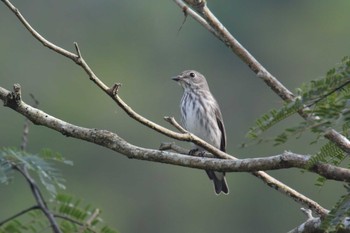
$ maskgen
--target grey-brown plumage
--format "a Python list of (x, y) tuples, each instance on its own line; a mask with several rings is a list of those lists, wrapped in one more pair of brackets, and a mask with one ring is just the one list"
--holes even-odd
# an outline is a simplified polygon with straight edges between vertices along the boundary
[[(222, 115), (219, 106), (217, 102), (211, 93), (205, 77), (197, 71), (191, 70), (186, 70), (179, 75), (173, 78), (173, 80), (177, 81), (184, 91), (180, 104), (181, 116), (181, 120), (184, 128), (222, 151), (226, 151), (226, 135)], [(209, 177), (213, 181), (216, 194), (220, 194), (222, 192), (228, 195), (229, 191), (226, 181), (224, 172), (219, 172), (208, 170), (206, 171)], [(204, 152), (204, 149), (202, 148), (197, 146), (194, 148)]]

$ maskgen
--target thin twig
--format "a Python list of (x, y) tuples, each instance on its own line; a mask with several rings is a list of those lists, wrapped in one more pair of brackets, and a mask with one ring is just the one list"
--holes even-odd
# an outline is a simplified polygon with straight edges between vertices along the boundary
[(204, 27), (215, 35), (218, 36), (216, 31), (200, 16), (197, 12), (192, 9), (187, 4), (180, 0), (174, 0), (178, 6), (182, 9), (183, 13), (187, 16), (187, 15), (191, 15), (192, 19), (193, 18), (198, 22), (204, 26)]
[(30, 207), (26, 209), (25, 209), (14, 215), (0, 222), (0, 226), (1, 226), (6, 223), (18, 217), (19, 217), (24, 214), (33, 210), (39, 209), (41, 208), (37, 205), (35, 205)]
[(26, 20), (21, 14), (19, 11), (10, 1), (6, 0), (0, 0), (3, 1), (5, 4), (17, 17), (28, 30), (37, 40), (41, 41), (44, 46), (54, 51), (58, 52), (64, 56), (71, 58), (76, 56), (76, 55), (63, 49), (60, 47), (52, 43), (39, 34)]
[[(21, 150), (25, 151), (28, 143), (29, 127), (30, 121), (27, 117), (25, 120), (23, 132), (22, 137), (21, 147), (20, 145)], [(34, 102), (33, 107), (37, 108), (39, 104), (39, 102), (32, 93), (30, 96)]]
[(86, 229), (90, 229), (91, 227), (92, 222), (98, 217), (101, 212), (99, 209), (95, 209), (94, 211), (84, 224), (82, 225), (78, 232), (81, 233), (83, 233)]
[[(60, 214), (54, 214), (55, 219), (56, 218), (59, 218), (70, 222), (79, 226), (83, 227), (84, 225), (84, 223), (82, 223), (76, 220)], [(97, 231), (96, 231), (90, 227), (87, 227), (88, 230), (94, 233), (97, 233)]]
[(350, 80), (347, 81), (338, 87), (337, 87), (333, 90), (332, 90), (329, 92), (319, 97), (311, 103), (306, 106), (308, 107), (313, 107), (311, 106), (315, 105), (321, 101), (325, 99), (329, 96), (345, 87), (346, 85), (350, 84)]
[(187, 11), (186, 13), (187, 7), (185, 7), (184, 9), (183, 7), (184, 18), (182, 23), (179, 28), (177, 32), (177, 34), (179, 34), (181, 30), (187, 19)]
[(188, 131), (183, 128), (175, 119), (174, 117), (165, 116), (164, 119), (165, 120), (169, 123), (173, 125), (175, 128), (179, 130), (179, 132), (184, 133), (188, 133)]
[(77, 225), (81, 226), (85, 225), (84, 224), (76, 220), (60, 214), (55, 213), (55, 214), (52, 215), (56, 218), (59, 218), (70, 222)]
[(41, 192), (39, 188), (34, 180), (30, 175), (26, 166), (21, 167), (17, 166), (14, 166), (14, 170), (15, 169), (21, 173), (29, 184), (33, 195), (38, 205), (38, 208), (42, 211), (49, 221), (51, 225), (51, 227), (54, 233), (62, 233), (53, 215), (50, 211), (46, 204)]

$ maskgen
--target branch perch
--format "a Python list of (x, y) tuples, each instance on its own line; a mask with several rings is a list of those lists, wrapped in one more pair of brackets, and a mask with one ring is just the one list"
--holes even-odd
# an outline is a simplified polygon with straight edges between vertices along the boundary
[[(263, 172), (258, 170), (262, 170), (263, 166), (266, 168), (274, 164), (277, 166), (272, 169), (280, 169), (284, 167), (302, 166), (301, 164), (307, 164), (304, 156), (294, 156), (288, 153), (281, 156), (242, 160), (234, 159), (227, 160), (210, 158), (203, 158), (156, 150), (139, 147), (131, 144), (127, 142), (116, 134), (105, 130), (84, 128), (65, 122), (27, 104), (20, 99), (17, 106), (9, 105), (16, 111), (25, 116), (35, 124), (45, 126), (61, 133), (66, 136), (70, 136), (76, 138), (100, 145), (125, 155), (129, 158), (172, 164), (188, 167), (221, 171), (249, 171), (264, 181), (268, 185), (281, 192), (286, 193), (296, 201), (301, 204), (311, 209), (320, 215), (325, 215), (328, 211), (312, 200), (308, 198)], [(0, 98), (5, 102), (11, 102), (5, 100), (12, 96), (10, 92), (0, 87)], [(350, 171), (345, 169), (341, 171), (348, 175), (348, 179), (350, 179)], [(295, 158), (295, 164), (288, 162), (292, 160), (287, 156)], [(326, 163), (324, 166), (328, 166)]]
[[(21, 101), (19, 103), (11, 101), (12, 105), (8, 104), (7, 105), (28, 118), (36, 124), (43, 125), (52, 129), (58, 131), (67, 136), (71, 136), (110, 148), (131, 158), (153, 161), (171, 163), (183, 166), (202, 168), (207, 168), (220, 171), (228, 169), (227, 164), (239, 164), (238, 160), (234, 157), (217, 149), (194, 135), (190, 133), (177, 133), (159, 125), (145, 118), (137, 113), (126, 104), (117, 94), (119, 85), (115, 85), (111, 88), (104, 84), (94, 73), (83, 58), (77, 43), (74, 43), (77, 54), (72, 53), (48, 41), (35, 31), (15, 7), (7, 0), (1, 0), (18, 18), (26, 28), (40, 43), (54, 51), (70, 59), (83, 68), (93, 82), (103, 91), (108, 95), (132, 118), (144, 125), (158, 132), (167, 136), (178, 140), (192, 142), (204, 148), (209, 152), (219, 157), (228, 160), (224, 160), (205, 158), (199, 158), (163, 151), (149, 149), (138, 147), (128, 143), (117, 135), (105, 130), (89, 129), (73, 125), (56, 118), (45, 113), (38, 109), (33, 108)], [(324, 216), (328, 211), (315, 202), (275, 179), (264, 172), (260, 171), (254, 171), (253, 174), (264, 181), (269, 186), (291, 197), (296, 201), (306, 207), (311, 209), (319, 215)], [(285, 88), (254, 59), (249, 66), (255, 67), (256, 64), (259, 69), (254, 68), (257, 74), (264, 77), (265, 82), (275, 84), (270, 87), (281, 96), (288, 96), (283, 98), (292, 100), (293, 95)], [(206, 23), (206, 20), (201, 20), (198, 14), (189, 8), (182, 8), (185, 13), (198, 18), (202, 23)], [(214, 35), (221, 36), (221, 32), (217, 32), (216, 26), (213, 22), (209, 25)], [(245, 62), (247, 62), (254, 58), (248, 53), (242, 53), (243, 57), (249, 55)], [(7, 95), (0, 95), (4, 102), (8, 101)], [(0, 93), (10, 94), (7, 90), (0, 88)], [(197, 6), (206, 9), (206, 4), (201, 4)], [(218, 25), (220, 29), (225, 28)], [(235, 41), (227, 41), (231, 43)], [(240, 46), (239, 42), (236, 46)]]
[[(172, 143), (162, 143), (161, 150), (149, 149), (136, 146), (129, 143), (116, 134), (106, 130), (92, 129), (77, 126), (54, 117), (38, 109), (31, 106), (20, 100), (17, 106), (10, 105), (14, 110), (23, 115), (35, 124), (44, 126), (52, 129), (65, 135), (90, 142), (110, 149), (125, 155), (129, 158), (150, 161), (158, 162), (187, 167), (202, 169), (207, 169), (230, 172), (254, 172), (260, 170), (272, 170), (288, 168), (293, 168), (291, 167), (307, 169), (310, 156), (296, 154), (291, 152), (284, 152), (283, 154), (267, 157), (244, 159), (229, 159), (231, 160), (220, 159), (210, 154), (206, 154), (206, 157), (197, 157), (188, 155), (189, 151)], [(327, 178), (342, 181), (350, 182), (350, 170), (333, 166), (328, 164), (318, 163), (309, 169), (310, 171), (323, 175)], [(0, 87), (0, 99), (3, 100), (11, 96), (9, 91)], [(172, 150), (178, 153), (169, 152), (163, 150)]]

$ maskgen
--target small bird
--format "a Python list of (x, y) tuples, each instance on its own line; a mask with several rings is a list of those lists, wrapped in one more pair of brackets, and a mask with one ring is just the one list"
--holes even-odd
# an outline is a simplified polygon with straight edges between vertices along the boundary
[[(225, 152), (226, 148), (226, 134), (222, 115), (218, 104), (214, 97), (211, 93), (207, 82), (204, 76), (200, 73), (193, 70), (186, 70), (179, 75), (172, 78), (174, 80), (183, 88), (184, 92), (180, 104), (182, 126), (187, 130), (220, 150)], [(206, 172), (209, 177), (214, 183), (215, 193), (218, 194), (222, 192), (227, 195), (229, 192), (225, 177), (225, 172), (218, 172), (210, 170), (206, 170)], [(197, 146), (193, 149), (202, 152), (206, 151), (202, 148)]]

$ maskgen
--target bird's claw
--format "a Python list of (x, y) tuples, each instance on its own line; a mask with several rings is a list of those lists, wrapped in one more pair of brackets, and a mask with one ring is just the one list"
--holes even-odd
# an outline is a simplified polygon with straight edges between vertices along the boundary
[(200, 150), (197, 148), (195, 149), (191, 149), (188, 154), (192, 156), (196, 155), (196, 153)]

